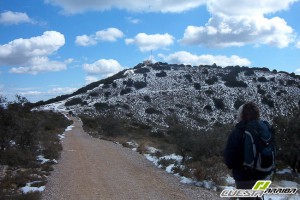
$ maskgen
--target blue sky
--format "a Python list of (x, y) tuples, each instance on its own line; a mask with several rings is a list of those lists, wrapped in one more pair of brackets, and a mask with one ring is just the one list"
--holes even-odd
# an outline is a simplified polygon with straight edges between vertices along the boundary
[(20, 94), (33, 102), (47, 99), (72, 92), (87, 84), (111, 75), (123, 69), (133, 67), (144, 60), (149, 59), (152, 53), (153, 60), (171, 63), (179, 63), (195, 65), (216, 63), (221, 66), (236, 65), (255, 67), (264, 67), (300, 74), (300, 13), (300, 2), (296, 0), (259, 0), (255, 1), (243, 0), (225, 0), (221, 1), (213, 0), (143, 0), (81, 0), (28, 0), (24, 1), (16, 0), (0, 0), (0, 95), (13, 99), (15, 94)]

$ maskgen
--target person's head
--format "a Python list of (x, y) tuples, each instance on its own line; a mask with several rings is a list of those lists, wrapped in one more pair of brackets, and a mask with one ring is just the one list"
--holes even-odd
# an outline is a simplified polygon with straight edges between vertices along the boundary
[(238, 110), (238, 121), (244, 121), (259, 120), (260, 116), (260, 114), (259, 109), (255, 103), (251, 102), (250, 102), (241, 106)]

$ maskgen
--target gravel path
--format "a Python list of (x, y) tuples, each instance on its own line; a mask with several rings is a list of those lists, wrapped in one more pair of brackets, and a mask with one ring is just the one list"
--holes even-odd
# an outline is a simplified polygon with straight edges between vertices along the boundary
[(219, 199), (217, 194), (204, 189), (181, 184), (175, 176), (166, 173), (165, 171), (158, 169), (141, 155), (128, 149), (116, 144), (91, 137), (83, 131), (81, 122), (73, 118), (75, 126), (72, 131), (66, 132), (66, 137), (63, 141), (63, 149), (60, 160), (48, 180), (45, 191), (41, 198), (45, 200), (74, 200), (78, 199), (83, 200), (120, 200), (139, 200), (144, 199), (155, 200), (153, 199), (162, 200), (209, 199)]

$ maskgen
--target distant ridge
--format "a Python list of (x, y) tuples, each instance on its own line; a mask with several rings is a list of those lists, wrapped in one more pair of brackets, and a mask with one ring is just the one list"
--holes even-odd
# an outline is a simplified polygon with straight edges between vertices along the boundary
[(271, 71), (267, 68), (254, 68), (235, 66), (230, 66), (223, 68), (216, 65), (202, 65), (198, 66), (171, 64), (159, 62), (154, 64), (148, 63), (141, 63), (130, 69), (126, 69), (110, 77), (90, 84), (69, 95), (63, 95), (47, 101), (35, 103), (41, 109), (45, 109), (51, 107), (50, 103), (60, 102), (64, 108), (78, 114), (92, 115), (90, 116), (113, 114), (120, 117), (141, 122), (159, 128), (167, 127), (167, 117), (176, 115), (181, 122), (192, 128), (198, 129), (206, 127), (215, 123), (228, 123), (233, 122), (236, 111), (239, 106), (248, 101), (253, 101), (258, 104), (262, 112), (262, 118), (269, 120), (278, 115), (287, 115), (296, 107), (300, 105), (300, 80), (299, 76), (292, 73)]

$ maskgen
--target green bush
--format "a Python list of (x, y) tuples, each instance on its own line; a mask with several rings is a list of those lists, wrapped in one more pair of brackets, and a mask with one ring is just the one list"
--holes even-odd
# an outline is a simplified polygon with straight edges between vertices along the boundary
[(120, 95), (123, 95), (131, 93), (132, 89), (131, 91), (131, 88), (124, 88), (126, 89), (122, 89), (120, 93)]
[(144, 98), (145, 101), (149, 103), (151, 103), (151, 99), (149, 95), (145, 95)]
[(241, 106), (246, 103), (245, 101), (241, 100), (236, 100), (234, 104), (234, 108), (237, 109)]
[(201, 87), (200, 83), (194, 83), (194, 87), (196, 90), (200, 90), (201, 88)]
[(225, 108), (225, 104), (224, 104), (222, 99), (213, 98), (213, 100), (214, 104), (217, 109), (224, 109)]
[(166, 77), (167, 75), (168, 74), (164, 71), (160, 71), (162, 72), (156, 73), (156, 77)]
[(140, 74), (144, 74), (149, 72), (151, 71), (147, 68), (139, 68), (137, 69), (133, 72)]
[(65, 106), (71, 106), (75, 105), (82, 104), (82, 99), (80, 98), (74, 98), (70, 100), (65, 103)]
[(227, 87), (243, 87), (245, 88), (249, 86), (244, 82), (242, 81), (237, 81), (234, 77), (234, 79), (228, 80), (224, 83)]
[(274, 107), (274, 101), (265, 96), (264, 96), (261, 101), (263, 104), (267, 105), (272, 108)]
[(268, 82), (268, 80), (264, 77), (260, 77), (256, 79), (258, 80), (256, 81), (261, 82)]
[(146, 82), (138, 81), (136, 82), (134, 82), (133, 86), (138, 90), (146, 87), (147, 85), (147, 83)]
[(245, 71), (244, 75), (246, 76), (250, 76), (255, 75), (254, 70), (248, 69), (250, 70)]
[(300, 123), (299, 125), (300, 117), (300, 109), (296, 108), (289, 116), (280, 116), (276, 117), (273, 119), (273, 123), (275, 131), (276, 148), (277, 158), (278, 160), (283, 162), (285, 165), (289, 166), (295, 171), (296, 171), (300, 172), (300, 134), (299, 136), (300, 130)]
[(145, 111), (145, 113), (150, 114), (161, 114), (161, 112), (157, 110), (156, 109), (151, 107), (152, 108), (147, 108)]
[(110, 108), (110, 106), (106, 103), (98, 102), (100, 103), (95, 103), (94, 106), (95, 107), (97, 111), (101, 111), (106, 110)]
[(192, 77), (190, 74), (187, 74), (183, 76), (191, 83), (193, 82)]
[(0, 106), (0, 165), (8, 165), (5, 178), (0, 181), (0, 199), (35, 199), (39, 197), (39, 193), (33, 193), (29, 195), (18, 195), (19, 188), (25, 186), (26, 183), (38, 180), (40, 178), (32, 175), (41, 173), (43, 169), (43, 165), (38, 161), (36, 159), (37, 156), (42, 154), (46, 159), (57, 159), (62, 149), (58, 136), (58, 134), (62, 133), (70, 123), (62, 114), (51, 112), (31, 112), (21, 104), (18, 103), (5, 109)]
[(206, 79), (205, 82), (206, 83), (209, 85), (212, 85), (216, 83), (217, 81), (218, 83), (218, 78), (215, 76), (211, 77), (210, 79)]

